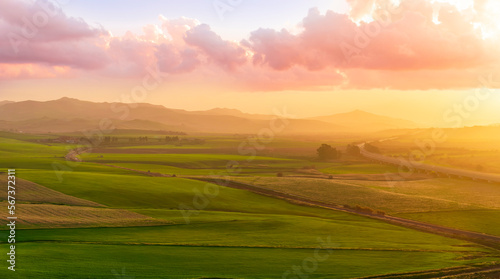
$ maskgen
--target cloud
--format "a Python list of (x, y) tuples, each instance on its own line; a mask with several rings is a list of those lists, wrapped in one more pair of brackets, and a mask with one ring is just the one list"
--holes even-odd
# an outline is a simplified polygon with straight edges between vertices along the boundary
[(253, 55), (253, 63), (256, 65), (268, 64), (271, 68), (278, 70), (285, 70), (290, 68), (296, 64), (301, 64), (302, 61), (300, 52), (301, 50), (299, 43), (294, 35), (290, 34), (287, 30), (276, 31), (271, 29), (260, 29), (251, 33), (249, 41), (243, 40), (242, 45), (250, 48), (254, 54)]
[(201, 63), (198, 57), (198, 53), (194, 49), (190, 48), (179, 49), (171, 44), (163, 44), (159, 46), (158, 45), (156, 53), (157, 61), (160, 71), (169, 73), (173, 74), (180, 73), (184, 73), (193, 71)]
[[(455, 6), (442, 4), (437, 12), (438, 24), (434, 23), (435, 9), (428, 1), (412, 0), (403, 0), (399, 9), (383, 9), (381, 3), (386, 5), (388, 1), (350, 1), (355, 5), (352, 10), (369, 11), (375, 19), (368, 22), (355, 22), (351, 16), (328, 11), (323, 15), (316, 9), (311, 9), (302, 22), (303, 31), (299, 34), (294, 35), (285, 30), (260, 29), (253, 32), (247, 40), (241, 42), (254, 53), (253, 61), (256, 66), (267, 67), (279, 71), (287, 71), (297, 66), (316, 72), (336, 70), (345, 71), (349, 81), (346, 87), (353, 88), (364, 88), (371, 86), (378, 88), (394, 87), (408, 89), (446, 87), (452, 88), (477, 85), (477, 72), (497, 67), (499, 60), (498, 40), (484, 40), (480, 29), (476, 28), (470, 18), (464, 17)], [(318, 81), (318, 85), (328, 84), (328, 81)], [(407, 85), (401, 83), (397, 78), (403, 78)], [(368, 82), (359, 77), (363, 77), (374, 82)]]
[(47, 66), (36, 64), (0, 64), (0, 80), (21, 79), (41, 79), (61, 77), (68, 77), (72, 76), (71, 68), (67, 67), (55, 66)]
[(375, 8), (376, 0), (347, 0), (348, 5), (349, 3), (350, 9), (350, 17), (354, 19), (354, 20), (358, 20), (372, 13), (374, 8)]
[[(202, 25), (195, 19), (183, 18), (169, 19), (159, 16), (160, 23), (145, 25), (141, 34), (129, 32), (122, 36), (113, 36), (103, 28), (91, 26), (83, 20), (65, 15), (61, 8), (46, 0), (27, 1), (4, 0), (0, 4), (0, 63), (15, 65), (41, 65), (35, 69), (44, 69), (44, 67), (66, 67), (89, 71), (105, 76), (129, 78), (140, 77), (146, 73), (148, 67), (157, 66), (162, 71), (172, 74), (190, 73), (200, 67), (212, 64), (227, 70), (234, 70), (246, 62), (245, 50), (236, 43), (224, 40), (206, 25)], [(11, 78), (19, 77), (38, 76), (34, 73), (13, 75), (11, 71), (4, 71), (0, 73)], [(41, 73), (39, 76), (52, 77)]]
[(103, 66), (107, 59), (106, 54), (102, 46), (105, 42), (104, 38), (109, 35), (104, 29), (90, 26), (80, 19), (68, 17), (54, 4), (45, 0), (27, 1), (4, 0), (0, 2), (0, 52), (0, 63), (41, 63), (54, 66), (68, 66), (85, 69), (95, 69)]
[(470, 23), (462, 20), (457, 10), (452, 7), (441, 10), (440, 15), (441, 24), (437, 25), (432, 22), (432, 12), (425, 13), (408, 10), (396, 21), (390, 22), (373, 21), (368, 23), (362, 22), (357, 26), (347, 15), (339, 14), (329, 11), (323, 16), (314, 8), (303, 21), (304, 31), (297, 35), (292, 35), (285, 30), (279, 32), (266, 29), (259, 29), (251, 34), (249, 41), (244, 42), (254, 53), (254, 63), (268, 65), (277, 70), (285, 70), (294, 65), (300, 65), (312, 70), (321, 70), (328, 67), (334, 67), (343, 69), (354, 68), (393, 70), (467, 68), (490, 63), (497, 53), (482, 40), (481, 35)]
[(184, 40), (190, 45), (199, 48), (209, 59), (211, 61), (220, 66), (229, 70), (234, 70), (245, 63), (246, 61), (245, 49), (240, 46), (236, 43), (224, 40), (218, 35), (215, 32), (211, 31), (209, 26), (205, 24), (201, 24), (187, 31)]
[[(261, 28), (250, 33), (247, 39), (240, 42), (225, 40), (207, 25), (185, 17), (170, 19), (160, 16), (158, 24), (146, 24), (140, 34), (129, 32), (122, 36), (113, 36), (103, 28), (89, 25), (84, 20), (66, 16), (63, 11), (46, 0), (26, 1), (3, 0), (0, 5), (0, 78), (26, 78), (68, 76), (68, 72), (87, 72), (102, 76), (128, 78), (141, 78), (151, 66), (173, 75), (182, 77), (177, 80), (199, 79), (204, 81), (215, 80), (234, 88), (252, 90), (322, 90), (326, 88), (395, 88), (400, 89), (463, 88), (476, 86), (478, 73), (498, 68), (500, 56), (498, 38), (485, 38), (484, 31), (477, 26), (482, 14), (488, 12), (488, 2), (479, 0), (467, 10), (458, 10), (455, 6), (443, 3), (436, 5), (424, 0), (402, 0), (398, 7), (391, 6), (392, 0), (350, 0), (351, 9), (348, 15), (328, 11), (323, 14), (312, 8), (301, 22), (301, 33), (292, 33), (285, 29), (278, 30)], [(27, 70), (23, 71), (20, 65), (26, 65)], [(36, 71), (49, 71), (45, 75)], [(43, 14), (48, 16), (45, 22)]]

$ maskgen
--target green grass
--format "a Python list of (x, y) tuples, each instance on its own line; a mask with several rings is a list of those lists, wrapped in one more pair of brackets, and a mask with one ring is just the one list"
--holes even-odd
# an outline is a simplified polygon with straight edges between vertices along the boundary
[[(45, 205), (31, 205), (33, 210), (43, 207), (49, 220), (53, 214), (56, 221), (79, 223), (78, 219), (67, 221), (63, 218), (83, 217), (94, 218), (97, 211), (120, 210), (121, 215), (134, 217), (136, 213), (151, 217), (158, 221), (154, 226), (136, 226), (125, 222), (124, 227), (17, 229), (18, 270), (13, 277), (6, 268), (0, 271), (0, 278), (81, 278), (112, 278), (124, 268), (127, 274), (136, 278), (280, 278), (285, 271), (314, 255), (314, 249), (319, 246), (318, 238), (332, 240), (328, 247), (336, 249), (308, 278), (344, 278), (449, 267), (487, 261), (497, 255), (489, 250), (466, 242), (395, 226), (376, 220), (341, 212), (302, 206), (250, 192), (183, 178), (151, 177), (132, 171), (96, 164), (107, 163), (137, 169), (189, 175), (204, 175), (224, 169), (229, 161), (237, 161), (243, 164), (243, 174), (253, 176), (239, 179), (250, 181), (261, 175), (269, 175), (280, 169), (291, 170), (314, 164), (308, 161), (259, 156), (250, 160), (248, 156), (215, 154), (86, 154), (81, 157), (91, 162), (76, 164), (65, 162), (66, 145), (47, 146), (10, 139), (0, 139), (0, 167), (16, 167), (18, 176), (64, 194), (105, 205), (111, 209), (95, 209), (83, 211), (65, 206)], [(403, 189), (388, 189), (383, 185), (366, 181), (346, 182), (321, 179), (269, 178), (256, 181), (270, 187), (292, 189), (301, 195), (368, 203), (385, 204), (399, 208), (410, 205), (412, 209), (428, 206), (437, 208), (464, 203), (417, 195), (417, 186), (429, 195), (439, 190), (421, 185)], [(368, 165), (357, 164), (339, 171), (364, 174), (372, 168)], [(71, 167), (58, 177), (53, 168), (54, 164)], [(51, 191), (49, 196), (38, 202), (50, 203), (50, 196), (61, 196)], [(180, 205), (202, 210), (180, 211)], [(318, 163), (319, 168), (330, 168), (332, 163)], [(6, 239), (7, 230), (0, 230), (0, 239)], [(64, 209), (68, 214), (57, 219), (60, 210)], [(298, 144), (302, 148), (309, 146), (311, 141)], [(240, 139), (227, 139), (228, 144), (236, 143)], [(222, 146), (225, 139), (215, 138)], [(2, 251), (6, 251), (6, 244), (0, 244)], [(106, 221), (116, 215), (107, 214)], [(331, 171), (342, 168), (336, 164)], [(6, 253), (2, 253), (1, 261), (6, 259)], [(188, 224), (185, 218), (186, 214), (190, 214)], [(166, 226), (164, 221), (174, 222)]]
[[(102, 174), (90, 172), (69, 172), (65, 174), (62, 182), (58, 181), (56, 176), (51, 171), (25, 171), (17, 176), (34, 182), (65, 194), (92, 201), (105, 205), (118, 208), (155, 208), (178, 209), (181, 204), (193, 207), (193, 201), (198, 193), (204, 193), (208, 191), (214, 193), (219, 190), (218, 196), (208, 197), (208, 203), (205, 209), (212, 210), (257, 213), (267, 213), (271, 212), (283, 214), (304, 214), (303, 208), (289, 203), (249, 192), (225, 187), (220, 187), (210, 183), (180, 178), (171, 178), (113, 174)], [(196, 197), (197, 202), (203, 204), (204, 200)]]
[(136, 170), (145, 171), (149, 171), (157, 173), (168, 174), (173, 175), (171, 174), (182, 175), (212, 175), (219, 174), (228, 173), (226, 168), (215, 169), (203, 168), (196, 169), (198, 168), (191, 169), (159, 164), (150, 164), (128, 163), (114, 163), (114, 162), (110, 165), (117, 166)]
[[(283, 273), (295, 266), (301, 266), (304, 260), (314, 256), (314, 249), (288, 249), (201, 247), (172, 247), (132, 245), (90, 245), (51, 243), (21, 243), (18, 249), (24, 252), (19, 257), (16, 274), (4, 268), (0, 271), (0, 277), (17, 278), (256, 278), (281, 278)], [(393, 272), (404, 272), (440, 268), (469, 263), (471, 260), (456, 261), (457, 254), (451, 253), (413, 252), (387, 251), (334, 251), (330, 254), (326, 251), (321, 251), (319, 255), (327, 258), (319, 263), (315, 272), (308, 274), (310, 278), (349, 278)]]
[[(269, 167), (264, 167), (255, 165), (245, 166), (239, 166), (232, 168), (221, 167), (203, 168), (184, 168), (166, 165), (158, 164), (121, 163), (112, 163), (109, 163), (109, 165), (122, 167), (130, 169), (156, 173), (160, 173), (170, 175), (174, 174), (178, 176), (181, 175), (189, 176), (198, 175), (204, 176), (211, 175), (237, 175), (274, 176), (279, 172), (283, 172), (283, 167), (274, 167), (274, 165), (270, 165)], [(286, 169), (292, 171), (294, 169)]]
[(25, 157), (56, 156), (64, 156), (67, 152), (65, 146), (50, 146), (41, 144), (37, 144), (18, 140), (15, 139), (3, 138), (0, 137), (0, 157), (17, 157), (21, 156)]
[(48, 134), (39, 134), (19, 133), (11, 133), (13, 132), (0, 131), (0, 137), (2, 138), (6, 138), (18, 140), (29, 140), (48, 139), (54, 138), (58, 137), (56, 135)]
[(293, 166), (303, 164), (303, 161), (287, 159), (270, 157), (255, 156), (255, 157), (236, 155), (214, 154), (121, 154), (98, 153), (94, 154), (83, 154), (82, 157), (85, 161), (105, 163), (134, 163), (157, 164), (167, 165), (179, 167), (198, 168), (227, 167), (225, 166), (231, 162), (239, 162), (243, 164), (271, 164), (282, 167), (287, 166)]
[(106, 147), (104, 148), (117, 149), (133, 150), (138, 149), (208, 149), (212, 147), (204, 144), (198, 145), (179, 145), (167, 144), (159, 142), (156, 143), (152, 142), (152, 143), (148, 145), (122, 146), (116, 146)]
[[(476, 246), (467, 247), (463, 246), (466, 242), (404, 228), (369, 219), (343, 213), (339, 213), (329, 218), (264, 214), (249, 214), (219, 213), (215, 220), (208, 217), (215, 217), (213, 212), (198, 214), (202, 220), (192, 216), (194, 223), (186, 224), (179, 218), (181, 214), (177, 212), (165, 212), (173, 219), (178, 219), (178, 224), (162, 226), (114, 228), (59, 229), (36, 229), (18, 232), (18, 240), (22, 242), (45, 241), (74, 242), (80, 242), (104, 244), (141, 244), (197, 246), (267, 247), (274, 248), (314, 248), (318, 242), (318, 237), (324, 239), (330, 238), (332, 242), (328, 246), (329, 248), (416, 251), (449, 251), (462, 252), (487, 251)], [(146, 215), (149, 210), (140, 210), (141, 214)]]
[(465, 230), (485, 233), (500, 236), (500, 226), (498, 226), (498, 220), (500, 220), (500, 210), (469, 210), (465, 211), (454, 211), (432, 212), (415, 213), (403, 214), (399, 214), (400, 217), (436, 224), (446, 226), (458, 228)]
[[(459, 209), (470, 209), (475, 207), (452, 200), (435, 198), (431, 196), (411, 194), (405, 194), (396, 192), (397, 190), (388, 186), (387, 182), (373, 181), (321, 179), (314, 178), (278, 177), (262, 177), (258, 179), (247, 177), (236, 177), (231, 179), (247, 183), (251, 183), (260, 187), (304, 197), (319, 201), (342, 205), (346, 204), (352, 206), (358, 205), (384, 211), (388, 213), (414, 212)], [(371, 185), (380, 186), (375, 187)]]

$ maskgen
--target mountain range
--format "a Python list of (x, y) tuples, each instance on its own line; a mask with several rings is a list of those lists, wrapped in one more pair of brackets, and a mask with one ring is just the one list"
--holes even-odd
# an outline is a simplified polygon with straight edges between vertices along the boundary
[(61, 99), (43, 102), (39, 101), (30, 101), (12, 102), (4, 101), (0, 102), (0, 129), (5, 130), (13, 129), (25, 132), (48, 132), (57, 133), (99, 129), (105, 118), (108, 122), (112, 121), (113, 128), (122, 129), (163, 130), (208, 133), (256, 133), (273, 125), (280, 126), (282, 122), (287, 124), (283, 133), (308, 134), (314, 133), (321, 134), (340, 132), (370, 132), (390, 129), (413, 128), (420, 127), (415, 122), (378, 115), (358, 110), (351, 112), (304, 119), (288, 118), (284, 120), (274, 122), (270, 121), (276, 118), (276, 115), (253, 114), (245, 113), (235, 109), (217, 108), (205, 111), (190, 111), (167, 108), (163, 106), (144, 103), (135, 104), (117, 103), (98, 103), (69, 98), (61, 98)]

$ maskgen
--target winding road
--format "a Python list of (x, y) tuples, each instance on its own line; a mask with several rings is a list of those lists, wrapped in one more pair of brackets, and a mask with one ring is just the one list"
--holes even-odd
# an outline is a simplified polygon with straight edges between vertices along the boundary
[(204, 177), (185, 177), (185, 178), (212, 183), (222, 186), (245, 190), (259, 194), (281, 199), (287, 200), (294, 203), (346, 212), (353, 214), (360, 215), (387, 222), (393, 224), (431, 233), (438, 234), (444, 236), (473, 242), (500, 251), (500, 236), (490, 235), (482, 233), (469, 231), (453, 228), (422, 222), (386, 215), (373, 214), (359, 211), (335, 204), (328, 203), (315, 200), (305, 197), (277, 191), (245, 183), (228, 180)]

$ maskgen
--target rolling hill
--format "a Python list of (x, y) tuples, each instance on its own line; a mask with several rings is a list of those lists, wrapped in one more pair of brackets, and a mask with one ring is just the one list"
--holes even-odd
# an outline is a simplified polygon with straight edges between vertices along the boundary
[(336, 114), (327, 116), (322, 116), (310, 118), (311, 119), (325, 122), (335, 124), (340, 124), (350, 127), (354, 129), (358, 129), (366, 131), (377, 131), (393, 129), (398, 129), (419, 128), (419, 125), (411, 121), (400, 119), (379, 115), (374, 114), (359, 110), (356, 110), (351, 112), (345, 113)]
[(0, 106), (11, 103), (14, 103), (11, 101), (0, 101)]
[(307, 119), (290, 119), (273, 121), (277, 116), (269, 115), (244, 113), (234, 109), (218, 108), (205, 111), (189, 111), (177, 109), (170, 109), (163, 106), (143, 103), (136, 104), (114, 103), (98, 103), (68, 98), (62, 98), (57, 100), (41, 102), (40, 101), (2, 102), (0, 109), (0, 129), (6, 130), (11, 129), (21, 130), (25, 132), (69, 132), (99, 129), (102, 120), (112, 121), (112, 125), (118, 129), (173, 130), (188, 132), (219, 133), (258, 133), (272, 126), (281, 127), (283, 122), (285, 129), (280, 133), (297, 134), (325, 134), (341, 132), (367, 132), (398, 128), (414, 128), (418, 126), (414, 122), (358, 111), (354, 112)]

